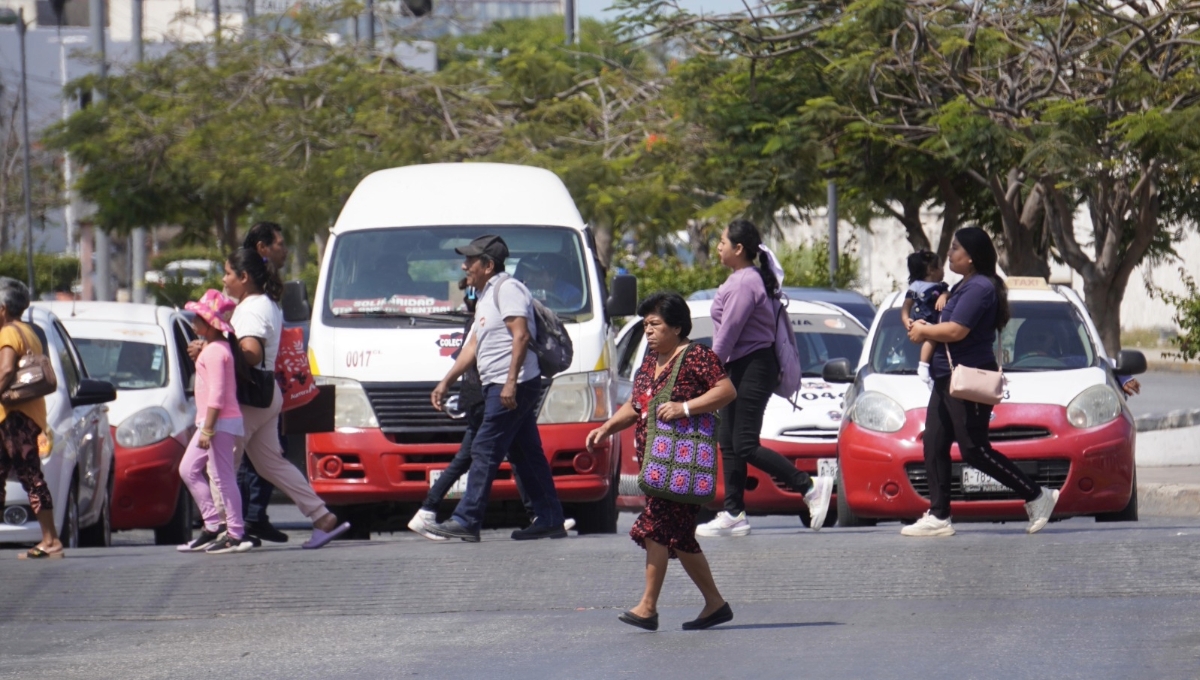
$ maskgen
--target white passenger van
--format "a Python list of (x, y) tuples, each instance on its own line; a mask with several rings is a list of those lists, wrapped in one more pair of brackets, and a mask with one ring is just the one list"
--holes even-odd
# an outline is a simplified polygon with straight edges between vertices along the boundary
[[(513, 165), (473, 163), (421, 165), (378, 171), (361, 181), (343, 208), (325, 251), (311, 319), (309, 350), (311, 366), (319, 383), (336, 386), (335, 432), (307, 435), (307, 470), (315, 491), (359, 525), (413, 510), (458, 449), (466, 426), (453, 396), (446, 414), (432, 409), (429, 393), (450, 368), (463, 339), (462, 257), (454, 251), (482, 234), (500, 234), (510, 249), (506, 270), (522, 281), (535, 268), (542, 273), (538, 282), (529, 281), (531, 293), (560, 315), (575, 345), (573, 366), (550, 382), (538, 417), (541, 437), (560, 497), (581, 532), (615, 532), (619, 445), (616, 439), (588, 453), (584, 436), (616, 408), (610, 316), (632, 315), (636, 302), (636, 282), (630, 277), (616, 277), (610, 300), (593, 238), (561, 180), (548, 170)], [(511, 469), (504, 462), (493, 487), (492, 502), (520, 506)]]

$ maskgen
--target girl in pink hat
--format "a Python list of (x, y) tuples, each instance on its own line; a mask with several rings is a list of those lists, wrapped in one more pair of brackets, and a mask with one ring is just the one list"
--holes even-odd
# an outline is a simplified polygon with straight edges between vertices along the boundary
[[(192, 541), (177, 548), (182, 552), (204, 552), (217, 554), (248, 551), (253, 544), (245, 538), (240, 495), (234, 464), (234, 450), (237, 438), (243, 436), (243, 418), (236, 396), (237, 372), (246, 370), (230, 320), (237, 303), (216, 290), (209, 289), (198, 302), (188, 302), (184, 308), (194, 313), (193, 328), (205, 344), (196, 360), (195, 389), (197, 429), (180, 464), (180, 474), (200, 509), (204, 522), (202, 532)], [(220, 524), (220, 514), (214, 501), (206, 470), (218, 492), (226, 512), (227, 526)]]

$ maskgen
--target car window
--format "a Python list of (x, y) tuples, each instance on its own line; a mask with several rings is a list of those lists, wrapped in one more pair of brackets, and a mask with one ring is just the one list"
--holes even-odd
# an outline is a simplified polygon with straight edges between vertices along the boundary
[(617, 373), (620, 378), (631, 381), (633, 372), (640, 364), (639, 357), (634, 357), (644, 335), (644, 329), (640, 323), (636, 323), (626, 334), (617, 345), (617, 354), (618, 360)]
[(195, 370), (194, 363), (187, 354), (187, 345), (194, 338), (194, 334), (189, 326), (177, 319), (174, 323), (174, 340), (176, 344), (176, 349), (180, 364), (180, 377), (187, 393), (191, 394), (194, 389), (193, 381)]
[(125, 390), (152, 389), (166, 386), (168, 378), (168, 371), (165, 346), (161, 344), (127, 341), (86, 338), (77, 338), (76, 345), (90, 376), (112, 383), (116, 389)]
[(83, 368), (84, 364), (75, 352), (69, 335), (59, 322), (53, 324), (60, 346), (59, 355), (67, 385), (69, 395), (76, 395), (81, 379), (87, 376), (86, 370)]

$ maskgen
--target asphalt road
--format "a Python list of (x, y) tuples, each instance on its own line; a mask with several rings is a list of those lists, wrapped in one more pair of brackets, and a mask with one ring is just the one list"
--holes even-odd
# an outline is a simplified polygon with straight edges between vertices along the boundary
[(1130, 408), (1135, 416), (1158, 414), (1164, 414), (1177, 410), (1185, 410), (1200, 409), (1200, 373), (1192, 372), (1164, 372), (1154, 371), (1136, 377), (1142, 385), (1141, 394), (1129, 399)]
[[(509, 541), (506, 532), (487, 532), (481, 544), (435, 544), (411, 534), (384, 535), (368, 542), (340, 542), (320, 551), (299, 550), (304, 531), (291, 531), (291, 543), (231, 556), (180, 554), (168, 547), (132, 546), (74, 551), (67, 559), (33, 563), (5, 557), (0, 575), (0, 678), (59, 678), (596, 678), (643, 677), (692, 680), (712, 678), (1194, 678), (1200, 675), (1200, 520), (1151, 520), (1133, 524), (1098, 524), (1082, 518), (1053, 524), (1039, 535), (1026, 536), (1021, 525), (966, 524), (949, 539), (903, 539), (896, 526), (804, 532), (793, 518), (754, 518), (754, 534), (744, 539), (704, 539), (718, 584), (736, 613), (733, 623), (707, 632), (682, 632), (678, 625), (698, 613), (701, 600), (676, 563), (671, 566), (661, 602), (662, 629), (644, 633), (615, 619), (640, 596), (643, 554), (624, 534), (524, 543)], [(622, 515), (622, 533), (633, 517)]]

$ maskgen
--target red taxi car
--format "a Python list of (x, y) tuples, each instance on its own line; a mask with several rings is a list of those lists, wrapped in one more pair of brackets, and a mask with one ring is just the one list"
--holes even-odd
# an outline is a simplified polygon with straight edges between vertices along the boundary
[[(1139, 352), (1123, 351), (1113, 360), (1108, 357), (1080, 296), (1071, 288), (1048, 285), (1043, 279), (1008, 279), (1012, 319), (1001, 334), (1001, 351), (1008, 388), (1003, 402), (995, 408), (990, 429), (990, 441), (1040, 485), (1062, 491), (1053, 517), (1093, 516), (1100, 521), (1134, 521), (1138, 518), (1134, 459), (1135, 427), (1117, 376), (1145, 372), (1145, 359)], [(881, 520), (914, 521), (930, 508), (922, 440), (929, 390), (916, 375), (919, 347), (908, 340), (899, 315), (904, 293), (890, 295), (871, 330), (856, 372), (848, 362), (832, 362), (823, 373), (828, 381), (854, 382), (846, 396), (847, 410), (839, 438), (838, 516), (840, 526), (866, 525)], [(1023, 501), (1010, 489), (963, 463), (956, 445), (952, 450), (951, 510), (955, 520), (1026, 521)]]

